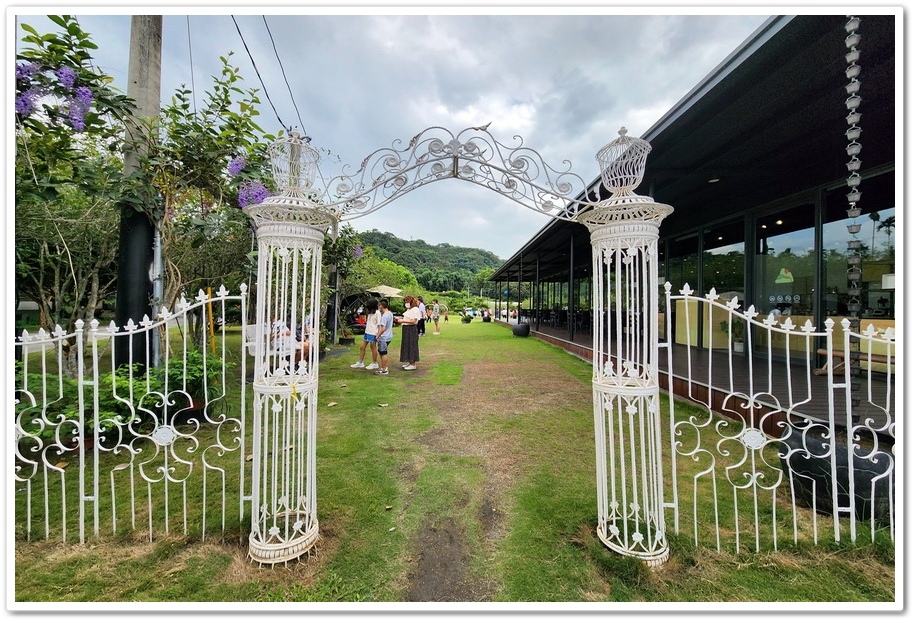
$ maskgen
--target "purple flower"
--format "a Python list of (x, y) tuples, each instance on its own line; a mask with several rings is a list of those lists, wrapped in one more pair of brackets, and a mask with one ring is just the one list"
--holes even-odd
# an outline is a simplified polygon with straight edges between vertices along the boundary
[(26, 117), (30, 115), (34, 111), (36, 100), (43, 94), (43, 90), (38, 87), (31, 87), (16, 97), (15, 104), (16, 113)]
[(92, 103), (93, 99), (93, 93), (88, 87), (82, 86), (76, 89), (76, 99), (80, 104), (83, 110), (84, 111), (88, 110)]
[(247, 160), (243, 156), (239, 156), (232, 159), (227, 166), (227, 170), (230, 175), (234, 176), (238, 174), (247, 164)]
[(71, 127), (78, 131), (85, 129), (85, 115), (91, 106), (93, 98), (91, 90), (87, 87), (78, 87), (75, 92), (75, 96), (69, 99), (68, 114), (68, 120)]
[(269, 196), (269, 191), (262, 183), (256, 180), (247, 180), (239, 186), (238, 200), (240, 207), (244, 207), (261, 203)]
[(16, 80), (29, 80), (40, 68), (40, 63), (33, 61), (28, 63), (24, 62), (16, 64)]
[(355, 245), (353, 249), (352, 254), (354, 258), (361, 258), (363, 255), (363, 248), (359, 245)]
[(17, 114), (28, 117), (34, 109), (34, 101), (27, 91), (26, 92), (16, 97), (15, 102), (15, 109)]
[(75, 131), (82, 131), (85, 127), (84, 114), (82, 110), (75, 108), (71, 108), (68, 113), (68, 119), (71, 126)]
[(67, 88), (72, 88), (76, 79), (76, 72), (71, 68), (66, 66), (62, 66), (56, 72), (58, 79), (63, 86)]

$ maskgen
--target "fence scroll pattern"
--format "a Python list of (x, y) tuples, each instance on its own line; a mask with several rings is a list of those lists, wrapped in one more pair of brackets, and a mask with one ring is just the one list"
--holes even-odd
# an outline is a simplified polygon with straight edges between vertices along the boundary
[[(852, 332), (849, 320), (828, 320), (820, 331), (807, 319), (798, 326), (792, 318), (758, 314), (753, 306), (743, 311), (737, 299), (722, 301), (715, 291), (697, 297), (687, 285), (677, 294), (665, 283), (665, 311), (662, 317), (664, 339), (659, 343), (662, 378), (670, 393), (665, 476), (666, 520), (674, 533), (688, 533), (696, 543), (722, 549), (761, 551), (789, 543), (873, 539), (882, 530), (894, 535), (897, 514), (895, 479), (895, 336), (892, 328), (880, 330), (869, 324), (861, 334)], [(686, 416), (676, 414), (672, 390), (677, 386), (695, 408)], [(699, 516), (697, 502), (702, 496), (714, 500), (712, 513)], [(736, 349), (736, 337), (744, 338), (745, 349)]]
[[(172, 313), (164, 309), (154, 321), (146, 317), (138, 324), (132, 321), (123, 327), (78, 322), (74, 331), (24, 333), (16, 339), (17, 358), (14, 397), (14, 473), (17, 538), (58, 538), (65, 542), (127, 531), (147, 534), (149, 539), (168, 534), (199, 534), (203, 538), (241, 527), (251, 493), (245, 467), (248, 450), (246, 375), (246, 286), (233, 296), (222, 287), (213, 297), (201, 292), (192, 302), (183, 298)], [(159, 365), (154, 365), (156, 348), (148, 348), (145, 363), (116, 366), (114, 340), (132, 340), (138, 334), (158, 343)], [(243, 335), (232, 338), (223, 320), (231, 313), (241, 315)]]

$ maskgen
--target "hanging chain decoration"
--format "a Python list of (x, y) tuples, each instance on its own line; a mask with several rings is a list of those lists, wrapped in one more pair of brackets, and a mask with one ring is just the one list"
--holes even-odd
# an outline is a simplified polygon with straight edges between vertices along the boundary
[[(857, 31), (860, 24), (860, 18), (855, 16), (846, 16), (849, 18), (844, 27), (846, 33), (845, 44), (848, 51), (844, 57), (848, 65), (844, 73), (849, 82), (846, 86), (847, 97), (845, 104), (848, 111), (846, 137), (849, 142), (846, 148), (846, 154), (851, 158), (847, 164), (849, 175), (847, 179), (849, 207), (847, 213), (849, 217), (855, 219), (847, 228), (854, 238), (848, 242), (848, 274), (849, 284), (847, 292), (849, 297), (847, 305), (850, 318), (850, 330), (854, 333), (859, 333), (862, 289), (862, 257), (860, 252), (861, 242), (856, 236), (862, 227), (857, 221), (861, 213), (858, 203), (861, 199), (861, 193), (858, 188), (861, 181), (860, 173), (861, 161), (858, 157), (862, 147), (858, 140), (861, 135), (861, 128), (858, 124), (861, 118), (859, 110), (861, 99), (859, 92), (861, 84), (859, 77), (862, 69), (859, 64), (861, 35)], [(857, 376), (860, 370), (858, 337), (850, 336), (850, 372)], [(853, 397), (854, 403), (859, 399)]]

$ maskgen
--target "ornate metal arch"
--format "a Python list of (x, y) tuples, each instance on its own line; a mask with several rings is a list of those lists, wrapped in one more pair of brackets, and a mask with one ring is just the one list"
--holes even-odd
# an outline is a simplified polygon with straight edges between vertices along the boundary
[(325, 231), (337, 221), (353, 219), (376, 210), (416, 188), (438, 180), (456, 178), (483, 186), (540, 213), (585, 225), (590, 231), (593, 255), (594, 370), (593, 383), (599, 513), (598, 536), (610, 549), (660, 565), (668, 557), (663, 508), (661, 434), (658, 375), (658, 249), (658, 225), (673, 208), (632, 193), (642, 180), (649, 143), (626, 136), (626, 129), (596, 154), (606, 198), (601, 201), (576, 173), (549, 167), (538, 153), (524, 146), (520, 136), (514, 148), (498, 142), (483, 125), (456, 133), (434, 126), (415, 136), (403, 150), (395, 145), (372, 152), (356, 173), (333, 178), (327, 188), (336, 194), (329, 203), (322, 202), (314, 185), (319, 153), (295, 133), (270, 145), (271, 166), (279, 194), (244, 209), (257, 226), (258, 246), (257, 339), (253, 381), (252, 524), (248, 555), (259, 563), (285, 562), (309, 551), (318, 537), (316, 474), (318, 355), (316, 339), (321, 305), (321, 259)]
[(496, 192), (530, 209), (560, 219), (573, 220), (585, 210), (599, 206), (576, 198), (586, 196), (587, 185), (583, 178), (571, 171), (571, 162), (564, 161), (566, 168), (562, 170), (549, 166), (538, 152), (526, 146), (520, 136), (514, 136), (515, 145), (506, 145), (495, 138), (488, 130), (488, 125), (467, 128), (455, 134), (443, 127), (430, 127), (415, 135), (403, 149), (398, 139), (390, 147), (378, 149), (365, 158), (356, 172), (335, 177), (327, 183), (327, 190), (333, 200), (323, 206), (343, 221), (355, 219), (375, 211), (417, 188), (436, 181), (453, 178), (467, 181)]

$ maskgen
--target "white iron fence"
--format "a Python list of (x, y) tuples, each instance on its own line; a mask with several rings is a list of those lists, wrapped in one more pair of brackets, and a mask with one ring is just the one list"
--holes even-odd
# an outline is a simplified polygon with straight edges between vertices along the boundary
[[(231, 332), (220, 319), (239, 314), (242, 328), (247, 326), (246, 287), (235, 297), (222, 288), (212, 298), (201, 292), (192, 304), (182, 298), (174, 314), (164, 310), (155, 321), (145, 318), (137, 325), (100, 327), (95, 319), (87, 326), (78, 321), (75, 332), (23, 333), (16, 341), (17, 359), (14, 404), (14, 475), (17, 537), (71, 540), (99, 536), (103, 530), (114, 534), (135, 531), (153, 536), (172, 533), (209, 535), (242, 529), (250, 496), (250, 478), (246, 476), (245, 461), (250, 452), (246, 416), (248, 400), (244, 329)], [(153, 366), (152, 346), (143, 364), (116, 366), (114, 340), (134, 340), (139, 335), (148, 344), (158, 341), (160, 366)]]
[[(722, 549), (762, 551), (788, 543), (872, 539), (881, 531), (896, 532), (895, 451), (895, 337), (892, 329), (879, 330), (867, 323), (861, 334), (851, 332), (848, 321), (828, 322), (823, 330), (791, 318), (762, 317), (716, 295), (694, 296), (688, 287), (674, 295), (668, 285), (659, 319), (661, 386), (668, 389), (668, 410), (663, 416), (663, 507), (668, 532), (688, 534), (697, 544)], [(101, 534), (200, 534), (202, 538), (229, 533), (247, 539), (251, 497), (250, 355), (256, 340), (269, 338), (248, 324), (245, 290), (237, 297), (221, 289), (212, 299), (201, 293), (193, 304), (182, 301), (177, 310), (123, 329), (79, 326), (75, 332), (23, 334), (15, 343), (21, 354), (16, 372), (14, 434), (15, 513), (17, 537), (84, 541)], [(138, 334), (160, 335), (162, 366), (145, 371), (114, 366), (113, 339)], [(227, 316), (234, 308), (242, 328), (218, 325), (211, 337), (208, 320)], [(690, 397), (675, 408), (672, 390)], [(735, 348), (737, 336), (744, 336), (744, 351)]]
[[(693, 409), (676, 409), (670, 399), (664, 484), (667, 525), (674, 533), (688, 532), (695, 543), (721, 549), (760, 551), (799, 541), (857, 540), (863, 530), (871, 540), (883, 529), (893, 537), (895, 526), (895, 338), (893, 328), (878, 330), (865, 319), (862, 334), (851, 332), (849, 320), (827, 321), (824, 330), (817, 330), (809, 319), (759, 315), (753, 307), (741, 311), (737, 298), (722, 302), (714, 290), (704, 297), (694, 296), (688, 285), (676, 296), (666, 283), (665, 313), (660, 316), (661, 385), (688, 397)], [(700, 498), (713, 499), (713, 511), (702, 515), (698, 512)]]

